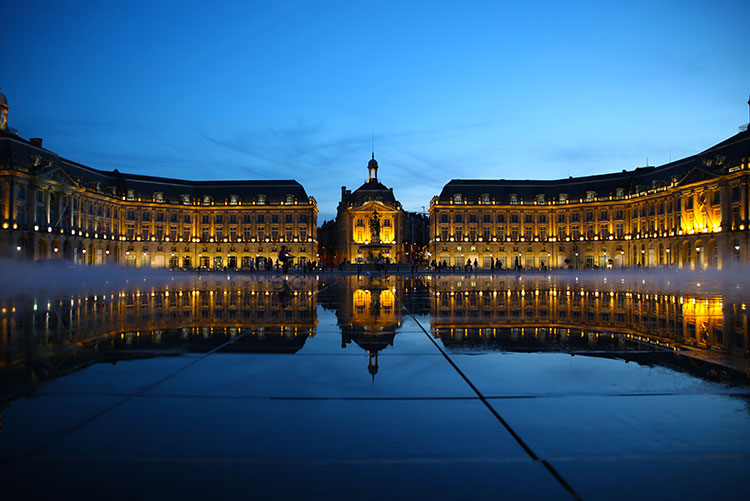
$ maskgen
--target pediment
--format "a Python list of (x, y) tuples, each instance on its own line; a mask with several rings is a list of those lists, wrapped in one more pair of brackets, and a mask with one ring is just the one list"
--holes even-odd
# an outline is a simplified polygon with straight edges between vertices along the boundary
[(380, 201), (376, 200), (370, 200), (357, 207), (352, 208), (352, 210), (357, 211), (371, 211), (375, 210), (379, 212), (396, 212), (397, 209)]
[(79, 181), (69, 175), (65, 169), (61, 167), (53, 167), (49, 169), (40, 173), (37, 177), (41, 179), (58, 182), (62, 184), (77, 186), (79, 185)]
[(695, 167), (688, 172), (678, 181), (677, 186), (683, 186), (701, 182), (712, 179), (714, 179), (718, 176), (701, 168)]

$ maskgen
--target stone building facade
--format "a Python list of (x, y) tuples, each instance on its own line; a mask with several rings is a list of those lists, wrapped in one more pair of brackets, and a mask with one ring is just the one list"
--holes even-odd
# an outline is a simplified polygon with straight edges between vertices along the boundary
[[(102, 171), (65, 159), (43, 147), (41, 139), (26, 140), (11, 132), (5, 120), (0, 131), (0, 255), (32, 260), (63, 259), (78, 264), (97, 264), (116, 263), (130, 266), (196, 269), (247, 269), (277, 262), (280, 249), (285, 246), (297, 264), (317, 260), (317, 203), (295, 180), (225, 181), (194, 181)], [(7, 117), (7, 100), (2, 95), (3, 116)]]
[(379, 181), (377, 176), (378, 164), (373, 155), (368, 164), (368, 180), (353, 192), (342, 185), (341, 192), (341, 200), (338, 206), (334, 231), (336, 244), (335, 261), (341, 263), (389, 262), (394, 263), (407, 262), (408, 258), (403, 246), (406, 229), (406, 214), (401, 205), (395, 198), (392, 188), (388, 188)]
[(430, 203), (430, 253), (440, 262), (452, 266), (463, 266), (468, 262), (480, 268), (492, 267), (535, 269), (558, 268), (606, 268), (667, 266), (691, 269), (722, 268), (733, 262), (748, 261), (749, 227), (748, 185), (750, 180), (750, 132), (744, 131), (698, 154), (658, 167), (649, 166), (619, 173), (546, 181), (526, 180), (451, 180)]

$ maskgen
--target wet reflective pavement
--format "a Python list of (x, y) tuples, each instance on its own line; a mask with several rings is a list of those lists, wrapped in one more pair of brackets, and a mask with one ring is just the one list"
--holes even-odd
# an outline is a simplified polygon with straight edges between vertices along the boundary
[(750, 465), (750, 394), (747, 299), (745, 287), (675, 278), (671, 281), (621, 278), (611, 274), (528, 275), (381, 276), (312, 276), (182, 275), (125, 285), (110, 284), (56, 295), (34, 294), (0, 300), (2, 429), (0, 433), (0, 479), (5, 499), (61, 496), (92, 499), (241, 497), (280, 498), (543, 498), (711, 497), (748, 498), (750, 490), (743, 474)]

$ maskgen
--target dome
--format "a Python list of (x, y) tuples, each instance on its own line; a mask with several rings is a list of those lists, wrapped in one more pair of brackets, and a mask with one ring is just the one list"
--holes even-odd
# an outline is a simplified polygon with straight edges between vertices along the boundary
[(368, 168), (374, 167), (377, 168), (378, 166), (378, 164), (374, 157), (374, 153), (373, 152), (371, 160), (368, 163)]
[(8, 106), (8, 104), (6, 96), (1, 92), (0, 93), (0, 105)]

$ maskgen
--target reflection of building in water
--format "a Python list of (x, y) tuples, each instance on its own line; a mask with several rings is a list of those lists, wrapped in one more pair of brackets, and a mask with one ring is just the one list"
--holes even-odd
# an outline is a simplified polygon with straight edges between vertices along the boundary
[(39, 371), (53, 371), (47, 377), (55, 377), (56, 367), (64, 367), (70, 370), (102, 359), (113, 360), (131, 357), (139, 350), (151, 356), (189, 351), (205, 352), (235, 338), (223, 351), (258, 352), (297, 352), (315, 332), (317, 323), (315, 287), (315, 280), (298, 278), (290, 284), (277, 280), (206, 280), (196, 284), (181, 284), (88, 296), (75, 296), (53, 301), (34, 300), (33, 304), (0, 303), (0, 373), (4, 382), (12, 372), (17, 379), (46, 378)]
[(378, 370), (378, 353), (389, 345), (393, 345), (394, 338), (401, 325), (401, 308), (395, 293), (403, 289), (403, 277), (380, 277), (372, 279), (352, 276), (343, 277), (345, 283), (340, 286), (337, 313), (337, 318), (342, 337), (342, 348), (353, 341), (368, 353), (368, 369), (373, 378)]
[(567, 283), (559, 284), (542, 279), (519, 282), (489, 277), (464, 279), (459, 277), (440, 277), (432, 281), (431, 300), (432, 332), (447, 345), (491, 342), (500, 335), (508, 339), (527, 336), (580, 344), (582, 339), (594, 347), (599, 342), (602, 331), (623, 335), (625, 339), (631, 339), (671, 349), (704, 349), (741, 354), (748, 352), (748, 316), (745, 304), (729, 304), (716, 297), (650, 293), (617, 285), (604, 285), (598, 288)]

